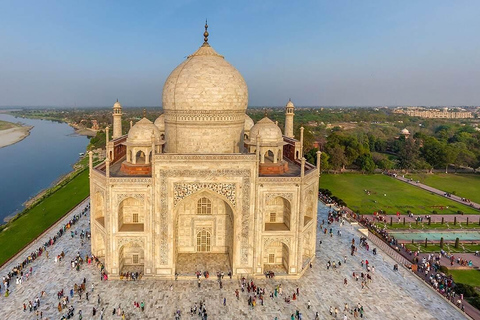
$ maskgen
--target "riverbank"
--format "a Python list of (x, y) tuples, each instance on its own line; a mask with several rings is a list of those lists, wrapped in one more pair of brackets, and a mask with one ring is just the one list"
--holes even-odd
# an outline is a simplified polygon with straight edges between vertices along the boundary
[[(55, 181), (53, 182), (52, 186), (41, 191), (31, 198), (25, 201), (23, 205), (25, 209), (29, 209), (31, 207), (35, 205), (41, 200), (45, 198), (49, 195), (53, 193), (67, 183), (76, 176), (80, 172), (88, 168), (88, 155), (84, 155), (82, 158), (73, 165), (73, 170), (70, 172), (61, 176)], [(100, 163), (104, 158), (103, 154), (99, 153), (98, 151), (94, 151), (93, 158), (94, 165)], [(4, 222), (7, 223), (19, 213), (15, 213), (4, 218)]]
[(0, 121), (0, 148), (6, 147), (12, 145), (21, 141), (30, 135), (30, 132), (33, 128), (33, 126), (26, 126), (9, 122), (4, 121)]
[(96, 136), (97, 132), (98, 131), (93, 129), (81, 127), (75, 124), (66, 122), (68, 123), (67, 124), (73, 128), (74, 128), (76, 134), (85, 136), (92, 137)]
[(32, 207), (25, 209), (22, 213), (18, 214), (5, 225), (0, 226), (1, 229), (0, 234), (0, 265), (15, 255), (26, 245), (36, 238), (69, 212), (81, 202), (89, 196), (89, 173), (88, 168), (76, 173), (70, 180), (66, 181), (54, 188), (51, 193), (46, 194), (37, 202)]

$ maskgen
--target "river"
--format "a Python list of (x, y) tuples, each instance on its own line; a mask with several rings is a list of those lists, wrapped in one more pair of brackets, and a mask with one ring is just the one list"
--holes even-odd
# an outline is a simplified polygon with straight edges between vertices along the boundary
[(30, 131), (30, 135), (23, 140), (15, 144), (0, 148), (0, 224), (2, 224), (5, 218), (21, 211), (24, 203), (42, 190), (51, 186), (63, 175), (73, 170), (72, 165), (79, 160), (79, 153), (84, 152), (90, 140), (85, 136), (77, 135), (71, 127), (65, 123), (60, 123), (46, 120), (19, 118), (6, 114), (0, 113), (0, 120), (16, 123), (20, 122), (35, 127)]

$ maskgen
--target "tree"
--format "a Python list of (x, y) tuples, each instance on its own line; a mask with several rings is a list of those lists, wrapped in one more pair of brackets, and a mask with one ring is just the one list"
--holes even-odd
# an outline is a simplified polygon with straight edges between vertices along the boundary
[(335, 145), (328, 149), (327, 152), (330, 158), (330, 162), (332, 167), (335, 171), (337, 171), (343, 168), (344, 168), (347, 163), (347, 159), (345, 155), (345, 147), (338, 144), (335, 144)]
[(440, 142), (434, 137), (426, 137), (424, 141), (424, 145), (421, 149), (421, 154), (425, 161), (430, 164), (434, 168), (439, 168), (444, 166), (446, 161), (446, 144)]
[(458, 152), (453, 145), (447, 145), (445, 148), (445, 173), (448, 173), (448, 165), (453, 163), (456, 162), (456, 159), (458, 155)]
[(376, 167), (376, 166), (371, 155), (372, 154), (363, 154), (356, 160), (357, 164), (360, 168), (362, 172), (363, 173), (367, 172), (368, 173), (373, 173)]
[(388, 157), (383, 154), (377, 153), (373, 153), (372, 156), (372, 158), (376, 166), (381, 169), (385, 170), (389, 170), (395, 167), (395, 162), (389, 159), (388, 158)]
[(316, 152), (319, 150), (316, 148), (314, 148), (305, 153), (305, 155), (306, 161), (312, 164), (316, 165), (316, 159), (317, 157)]
[(400, 148), (398, 153), (399, 159), (399, 163), (401, 168), (408, 170), (412, 169), (416, 167), (416, 162), (418, 161), (419, 151), (419, 147), (413, 139), (404, 139), (402, 144), (401, 142), (398, 148)]
[(320, 166), (323, 171), (329, 170), (330, 166), (329, 159), (330, 159), (329, 155), (325, 152), (322, 152), (320, 159)]

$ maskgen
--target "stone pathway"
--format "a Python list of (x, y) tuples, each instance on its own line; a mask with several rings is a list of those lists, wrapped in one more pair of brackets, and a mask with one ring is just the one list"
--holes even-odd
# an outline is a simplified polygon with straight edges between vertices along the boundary
[[(223, 289), (220, 289), (215, 277), (202, 279), (200, 289), (196, 280), (180, 281), (141, 280), (137, 281), (101, 281), (99, 271), (94, 265), (84, 265), (78, 272), (71, 268), (70, 261), (79, 251), (82, 256), (90, 253), (89, 243), (81, 246), (79, 237), (72, 238), (65, 236), (50, 250), (50, 259), (42, 256), (33, 263), (33, 275), (21, 285), (12, 284), (10, 297), (0, 296), (0, 319), (36, 319), (34, 313), (23, 312), (22, 304), (40, 297), (43, 319), (60, 319), (63, 314), (57, 311), (57, 292), (63, 288), (67, 294), (75, 283), (79, 284), (86, 278), (86, 286), (90, 292), (90, 301), (76, 297), (70, 300), (75, 308), (75, 319), (78, 319), (78, 311), (82, 309), (83, 319), (99, 319), (100, 309), (105, 308), (105, 319), (122, 319), (112, 315), (113, 308), (121, 307), (125, 312), (127, 319), (174, 319), (175, 310), (180, 310), (184, 319), (199, 319), (199, 315), (191, 317), (189, 311), (194, 302), (205, 301), (209, 319), (243, 319), (288, 320), (297, 308), (303, 315), (303, 319), (313, 319), (317, 310), (321, 319), (334, 319), (329, 314), (329, 306), (337, 307), (342, 320), (345, 302), (351, 307), (359, 303), (364, 306), (365, 319), (465, 319), (464, 315), (404, 268), (395, 273), (392, 268), (395, 262), (380, 250), (376, 256), (360, 247), (356, 256), (350, 256), (349, 247), (353, 236), (358, 244), (360, 234), (353, 225), (346, 224), (342, 228), (342, 236), (337, 235), (338, 225), (333, 225), (334, 237), (319, 232), (317, 239), (323, 243), (317, 247), (317, 257), (312, 269), (307, 270), (301, 280), (255, 279), (256, 286), (265, 287), (267, 292), (263, 307), (259, 304), (253, 309), (247, 305), (248, 294), (241, 292), (239, 301), (235, 297), (234, 290), (240, 287), (238, 279), (223, 279)], [(360, 283), (352, 280), (352, 272), (365, 272), (359, 261), (367, 259), (374, 268), (373, 281), (368, 288), (362, 290)], [(283, 296), (272, 299), (268, 297), (273, 288), (280, 283), (283, 289)], [(89, 229), (88, 214), (74, 226), (74, 230)], [(335, 269), (326, 270), (327, 260), (342, 261), (342, 266)], [(300, 293), (297, 300), (286, 303), (284, 297), (292, 294), (298, 286)], [(319, 203), (319, 221), (325, 219), (329, 209)], [(53, 257), (63, 250), (66, 254), (64, 261), (55, 264)], [(145, 309), (143, 313), (132, 305), (134, 301), (145, 301)], [(0, 270), (1, 277), (15, 264), (11, 262)], [(91, 316), (94, 305), (98, 310), (96, 318)], [(343, 285), (343, 278), (348, 278), (348, 286)], [(101, 297), (101, 304), (97, 305), (97, 295)], [(307, 310), (307, 304), (310, 299), (312, 307)], [(344, 256), (347, 256), (347, 262), (343, 263)], [(45, 296), (39, 297), (43, 289)], [(42, 240), (32, 247), (38, 247)], [(226, 306), (222, 305), (226, 297)], [(349, 313), (348, 319), (354, 319)]]

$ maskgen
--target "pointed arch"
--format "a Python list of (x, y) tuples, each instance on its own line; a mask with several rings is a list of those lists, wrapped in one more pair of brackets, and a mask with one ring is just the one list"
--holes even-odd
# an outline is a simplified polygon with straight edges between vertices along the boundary
[(139, 200), (132, 197), (128, 197), (121, 201), (118, 207), (118, 230), (122, 232), (122, 231), (139, 232), (143, 232), (144, 228), (145, 218), (145, 206), (144, 202)]
[(264, 251), (263, 257), (264, 271), (271, 271), (272, 269), (278, 271), (288, 274), (290, 265), (290, 248), (287, 241), (280, 239), (270, 239), (265, 242), (263, 253)]
[(130, 242), (121, 246), (118, 250), (118, 262), (120, 273), (121, 275), (126, 273), (137, 272), (142, 276), (144, 272), (145, 258), (145, 251), (142, 245), (138, 243), (134, 242)]
[(93, 200), (94, 204), (93, 209), (94, 207), (94, 217), (97, 222), (103, 227), (105, 227), (105, 204), (104, 197), (102, 192), (96, 192), (94, 195)]
[(290, 201), (285, 198), (280, 196), (277, 196), (268, 200), (265, 206), (265, 214), (264, 219), (265, 223), (265, 231), (285, 231), (290, 230), (291, 224), (291, 205)]

